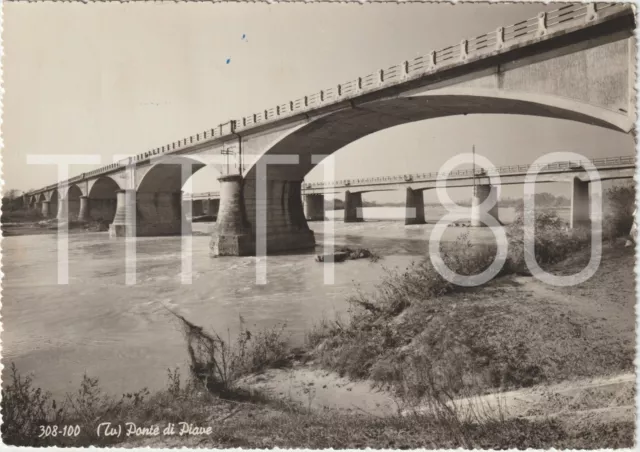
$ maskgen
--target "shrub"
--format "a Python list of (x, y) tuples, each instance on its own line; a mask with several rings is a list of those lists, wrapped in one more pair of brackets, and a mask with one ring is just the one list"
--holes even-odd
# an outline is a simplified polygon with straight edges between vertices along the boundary
[[(533, 235), (534, 241), (535, 259), (542, 268), (548, 267), (566, 258), (572, 253), (588, 245), (590, 240), (590, 231), (585, 228), (570, 229), (568, 224), (557, 216), (555, 212), (551, 211), (537, 214), (534, 221), (534, 231)], [(524, 214), (519, 214), (512, 224), (508, 226), (506, 231), (509, 247), (505, 273), (528, 273), (525, 257), (524, 234), (525, 236)]]
[(634, 219), (633, 215), (635, 207), (635, 186), (614, 186), (607, 190), (605, 194), (605, 202), (603, 206), (603, 238), (611, 242), (620, 237), (624, 237), (629, 235)]
[(280, 366), (286, 363), (287, 349), (287, 342), (283, 336), (286, 325), (259, 332), (255, 335), (245, 328), (241, 318), (241, 329), (234, 343), (229, 339), (224, 341), (217, 332), (207, 333), (203, 328), (192, 323), (182, 316), (170, 311), (181, 323), (187, 342), (187, 347), (190, 360), (190, 371), (193, 379), (202, 382), (210, 393), (235, 396), (233, 385), (238, 379), (249, 374), (262, 371), (269, 366)]
[(33, 386), (33, 381), (30, 376), (22, 377), (18, 372), (16, 366), (12, 363), (10, 369), (11, 374), (9, 384), (2, 391), (2, 423), (1, 430), (4, 443), (12, 445), (34, 446), (39, 444), (37, 438), (40, 433), (40, 426), (56, 425), (64, 415), (64, 408), (58, 406), (49, 393)]

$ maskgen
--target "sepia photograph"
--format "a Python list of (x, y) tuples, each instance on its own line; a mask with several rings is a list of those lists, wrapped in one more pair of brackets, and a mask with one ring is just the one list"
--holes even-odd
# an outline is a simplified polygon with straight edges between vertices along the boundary
[(636, 445), (636, 289), (637, 7), (635, 2), (589, 2), (255, 1), (6, 1), (2, 3), (1, 243), (1, 447), (60, 447), (310, 449), (634, 449)]

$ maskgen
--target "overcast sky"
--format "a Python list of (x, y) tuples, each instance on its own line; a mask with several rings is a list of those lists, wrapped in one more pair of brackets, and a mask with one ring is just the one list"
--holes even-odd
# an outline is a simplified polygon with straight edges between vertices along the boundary
[[(100, 154), (103, 164), (112, 163), (114, 154), (139, 153), (216, 126), (232, 117), (244, 116), (399, 62), (533, 16), (549, 7), (542, 4), (315, 4), (155, 3), (57, 4), (49, 3), (4, 3), (4, 135), (3, 172), (6, 188), (33, 189), (55, 182), (57, 170), (52, 166), (26, 165), (26, 154)], [(528, 163), (548, 151), (574, 151), (589, 157), (634, 154), (633, 139), (621, 133), (567, 121), (522, 116), (488, 115), (451, 117), (409, 124), (373, 134), (336, 152), (336, 178), (401, 174), (434, 171), (455, 153), (469, 152), (472, 145), (496, 165)], [(193, 177), (193, 192), (217, 189), (216, 171), (205, 168)], [(404, 193), (367, 195), (367, 199), (403, 199)], [(506, 189), (507, 196), (522, 193), (521, 185)], [(312, 171), (306, 180), (320, 180), (321, 171)], [(87, 166), (72, 168), (73, 175), (93, 168)]]

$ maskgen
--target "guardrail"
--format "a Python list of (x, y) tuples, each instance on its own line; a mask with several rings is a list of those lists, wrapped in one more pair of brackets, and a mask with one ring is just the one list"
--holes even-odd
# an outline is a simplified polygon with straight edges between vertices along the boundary
[[(605, 11), (609, 13), (631, 7), (628, 3), (579, 3), (565, 5), (551, 11), (541, 13), (534, 17), (461, 42), (400, 63), (293, 100), (279, 104), (237, 119), (231, 119), (215, 127), (154, 149), (144, 152), (125, 160), (85, 173), (82, 177), (91, 177), (119, 170), (123, 166), (145, 160), (154, 156), (184, 150), (195, 144), (200, 144), (262, 124), (310, 111), (328, 105), (356, 97), (366, 93), (385, 88), (410, 80), (417, 79), (448, 66), (503, 50), (512, 45), (519, 43), (525, 38), (538, 38), (550, 33), (575, 26), (579, 22), (588, 23), (597, 19), (599, 14)], [(28, 194), (49, 190), (59, 185), (65, 185), (77, 181), (78, 175), (60, 184), (54, 184)]]
[[(554, 172), (573, 169), (577, 170), (587, 163), (591, 163), (598, 168), (632, 165), (636, 164), (634, 156), (621, 156), (617, 157), (599, 158), (591, 160), (567, 161), (544, 165), (539, 164), (502, 166), (487, 170), (475, 169), (475, 176), (484, 176), (527, 173), (530, 169), (536, 169), (540, 172)], [(447, 173), (434, 172), (354, 179), (348, 179), (326, 182), (303, 183), (302, 189), (317, 189), (368, 185), (416, 182), (422, 182), (435, 181), (439, 176), (448, 178), (459, 177), (473, 177), (474, 169), (452, 171)]]

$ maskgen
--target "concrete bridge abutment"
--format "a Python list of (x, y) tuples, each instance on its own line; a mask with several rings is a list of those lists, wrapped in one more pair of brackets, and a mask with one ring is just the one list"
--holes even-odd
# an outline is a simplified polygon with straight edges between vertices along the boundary
[(575, 177), (572, 182), (571, 210), (570, 217), (570, 227), (573, 228), (580, 226), (588, 226), (590, 223), (590, 192), (589, 188), (590, 186), (588, 181), (582, 181)]
[(425, 224), (424, 203), (423, 190), (414, 190), (411, 188), (406, 188), (406, 195), (405, 220), (405, 225), (420, 224)]
[[(479, 227), (490, 226), (488, 216), (492, 217), (500, 224), (498, 209), (497, 189), (489, 185), (475, 185), (472, 199), (471, 218), (471, 227)], [(481, 209), (481, 204), (485, 202), (486, 201), (489, 207)]]
[(358, 209), (362, 210), (362, 193), (351, 193), (348, 189), (345, 193), (344, 210), (344, 223), (357, 222), (363, 222), (364, 220), (361, 215), (358, 215)]
[(304, 205), (305, 217), (307, 221), (324, 221), (325, 217), (324, 195), (320, 194), (310, 194), (304, 196)]

